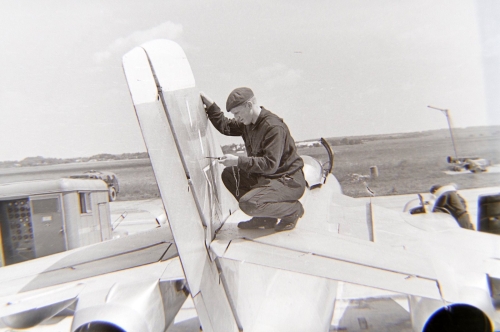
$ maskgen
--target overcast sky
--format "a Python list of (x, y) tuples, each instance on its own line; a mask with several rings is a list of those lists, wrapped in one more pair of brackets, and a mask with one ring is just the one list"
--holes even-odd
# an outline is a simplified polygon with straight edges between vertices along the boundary
[[(441, 112), (427, 108), (427, 104), (450, 109), (454, 127), (500, 124), (500, 0), (426, 0), (412, 1), (390, 0), (340, 0), (320, 1), (276, 0), (270, 1), (190, 0), (1, 0), (0, 5), (0, 160), (20, 160), (29, 156), (59, 157), (64, 158), (106, 153), (141, 152), (145, 150), (121, 66), (121, 57), (132, 48), (152, 39), (165, 38), (178, 42), (184, 49), (190, 62), (198, 87), (223, 107), (230, 90), (240, 86), (252, 87), (261, 105), (284, 118), (296, 140), (326, 137), (419, 131), (447, 127), (446, 119)], [(219, 136), (221, 143), (233, 142)]]

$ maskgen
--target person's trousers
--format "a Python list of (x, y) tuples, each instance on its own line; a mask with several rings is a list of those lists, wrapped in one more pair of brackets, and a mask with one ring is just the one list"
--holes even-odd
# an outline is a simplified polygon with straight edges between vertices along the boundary
[(235, 166), (231, 167), (226, 167), (223, 171), (221, 177), (224, 184), (234, 197), (238, 200), (240, 209), (249, 216), (256, 217), (264, 217), (281, 218), (295, 216), (301, 216), (303, 212), (302, 204), (297, 200), (303, 195), (306, 184), (302, 169), (289, 176), (288, 175), (273, 179), (248, 173)]

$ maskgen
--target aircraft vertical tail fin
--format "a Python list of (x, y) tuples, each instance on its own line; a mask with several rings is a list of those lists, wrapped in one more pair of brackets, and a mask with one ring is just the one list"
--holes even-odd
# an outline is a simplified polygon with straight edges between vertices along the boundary
[(230, 199), (221, 192), (220, 166), (205, 156), (220, 155), (211, 132), (189, 64), (183, 51), (178, 44), (167, 40), (156, 40), (145, 44), (132, 50), (123, 57), (123, 66), (140, 126), (150, 157), (170, 225), (177, 247), (186, 278), (202, 325), (205, 331), (237, 331), (238, 327), (223, 287), (220, 281), (216, 265), (208, 253), (208, 247), (217, 230), (234, 208)]

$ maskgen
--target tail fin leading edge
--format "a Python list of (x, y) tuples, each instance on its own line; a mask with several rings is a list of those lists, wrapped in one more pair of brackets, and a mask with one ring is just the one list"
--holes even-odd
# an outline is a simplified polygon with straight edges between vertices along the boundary
[(207, 121), (189, 64), (183, 51), (177, 43), (165, 40), (155, 40), (133, 50), (123, 56), (123, 66), (138, 119), (158, 184), (172, 232), (175, 239), (185, 275), (199, 315), (200, 321), (205, 331), (237, 331), (238, 327), (222, 285), (219, 280), (217, 267), (210, 257), (207, 248), (215, 235), (215, 230), (220, 227), (229, 214), (231, 201), (220, 192), (220, 167), (204, 156), (218, 155), (220, 147), (216, 146)]

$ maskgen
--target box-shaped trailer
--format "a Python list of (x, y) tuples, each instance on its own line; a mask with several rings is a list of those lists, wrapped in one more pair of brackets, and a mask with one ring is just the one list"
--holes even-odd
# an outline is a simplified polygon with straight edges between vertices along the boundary
[(109, 192), (107, 184), (101, 180), (87, 180), (62, 178), (54, 180), (39, 180), (4, 184), (0, 184), (0, 266), (8, 265), (107, 240), (112, 238), (112, 228), (108, 196)]

